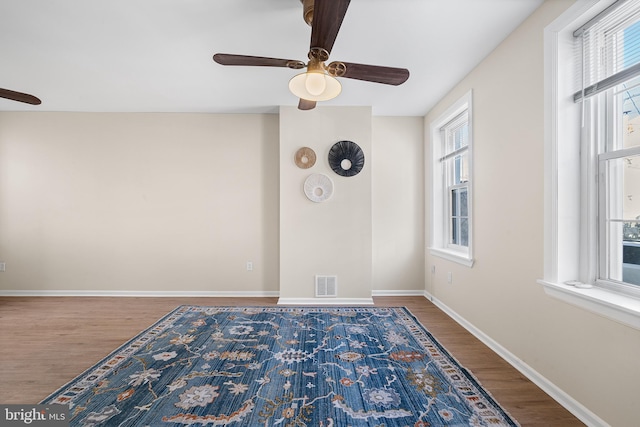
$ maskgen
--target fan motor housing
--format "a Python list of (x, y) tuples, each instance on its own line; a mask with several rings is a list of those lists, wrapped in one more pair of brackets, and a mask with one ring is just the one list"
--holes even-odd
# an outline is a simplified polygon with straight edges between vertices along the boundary
[(313, 18), (314, 4), (314, 0), (300, 0), (303, 5), (303, 18), (306, 23), (310, 26), (312, 25)]

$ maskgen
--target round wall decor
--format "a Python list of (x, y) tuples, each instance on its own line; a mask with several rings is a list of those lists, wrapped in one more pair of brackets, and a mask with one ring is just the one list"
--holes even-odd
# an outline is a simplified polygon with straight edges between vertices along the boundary
[(323, 174), (312, 174), (304, 181), (304, 192), (308, 199), (314, 202), (323, 202), (331, 197), (333, 193), (333, 183), (329, 177)]
[(295, 158), (295, 163), (298, 167), (303, 169), (307, 169), (311, 167), (315, 164), (316, 160), (316, 154), (312, 148), (306, 147), (302, 147), (296, 151)]
[(328, 158), (329, 164), (333, 171), (339, 175), (346, 177), (350, 177), (358, 174), (364, 166), (365, 158), (364, 153), (360, 147), (354, 142), (344, 140), (346, 141), (340, 141), (333, 145), (329, 152)]

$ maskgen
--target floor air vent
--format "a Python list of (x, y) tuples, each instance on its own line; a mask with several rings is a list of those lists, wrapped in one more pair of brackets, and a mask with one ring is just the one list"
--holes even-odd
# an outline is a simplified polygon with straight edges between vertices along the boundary
[(337, 297), (337, 276), (329, 276), (315, 275), (315, 297)]

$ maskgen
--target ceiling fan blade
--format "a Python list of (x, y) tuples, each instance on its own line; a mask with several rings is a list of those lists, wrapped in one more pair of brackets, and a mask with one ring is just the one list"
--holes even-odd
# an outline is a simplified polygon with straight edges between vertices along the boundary
[(11, 100), (25, 103), (33, 105), (40, 105), (42, 100), (32, 95), (28, 94), (0, 88), (0, 98), (3, 98)]
[(274, 58), (253, 56), (217, 53), (213, 57), (214, 61), (221, 65), (234, 66), (260, 66), (283, 67), (295, 69), (300, 69), (305, 67), (305, 65), (302, 61), (285, 59)]
[(310, 110), (315, 108), (316, 106), (316, 101), (307, 100), (302, 98), (300, 98), (298, 106), (298, 109), (303, 110)]
[(337, 77), (341, 77), (392, 85), (399, 85), (405, 82), (409, 77), (409, 70), (402, 68), (387, 67), (337, 61), (331, 63), (328, 67), (329, 73)]
[(311, 40), (310, 49), (316, 48), (325, 49), (328, 55), (330, 53), (351, 0), (315, 0), (314, 3)]

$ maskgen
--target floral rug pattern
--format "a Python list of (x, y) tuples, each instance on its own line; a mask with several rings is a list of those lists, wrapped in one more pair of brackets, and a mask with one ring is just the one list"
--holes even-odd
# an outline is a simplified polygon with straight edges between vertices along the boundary
[(70, 406), (71, 426), (262, 426), (301, 427), (384, 426), (388, 427), (465, 426), (519, 426), (478, 383), (468, 371), (459, 365), (406, 308), (264, 307), (216, 307), (182, 306), (172, 312), (42, 402)]

